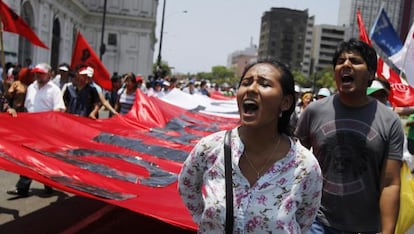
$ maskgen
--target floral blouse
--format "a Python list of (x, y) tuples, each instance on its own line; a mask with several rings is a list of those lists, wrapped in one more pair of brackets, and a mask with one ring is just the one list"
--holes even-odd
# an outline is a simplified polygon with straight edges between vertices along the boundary
[[(311, 152), (300, 144), (297, 140), (290, 138), (291, 146), (287, 156), (276, 162), (252, 187), (243, 175), (238, 165), (244, 149), (236, 127), (232, 132), (231, 137), (234, 208), (234, 233), (306, 233), (312, 224), (320, 205), (322, 182), (321, 170), (317, 161)], [(178, 187), (179, 192), (186, 206), (191, 213), (194, 221), (198, 224), (200, 233), (224, 233), (225, 213), (225, 202), (224, 150), (223, 146), (225, 131), (220, 131), (201, 139), (190, 153), (184, 164), (179, 176)]]

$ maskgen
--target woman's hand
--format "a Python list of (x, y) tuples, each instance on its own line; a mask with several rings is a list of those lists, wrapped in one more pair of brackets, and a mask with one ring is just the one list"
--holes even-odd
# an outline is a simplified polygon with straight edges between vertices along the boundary
[(13, 108), (8, 108), (7, 111), (12, 117), (17, 117), (17, 111)]

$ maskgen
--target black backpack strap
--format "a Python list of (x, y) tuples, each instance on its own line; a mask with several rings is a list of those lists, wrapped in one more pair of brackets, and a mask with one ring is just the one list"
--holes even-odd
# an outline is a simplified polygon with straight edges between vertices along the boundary
[(233, 225), (234, 221), (233, 208), (233, 202), (232, 169), (231, 148), (231, 130), (227, 130), (225, 134), (224, 143), (224, 160), (225, 168), (226, 198), (226, 211), (225, 230), (225, 234), (229, 234), (233, 233)]

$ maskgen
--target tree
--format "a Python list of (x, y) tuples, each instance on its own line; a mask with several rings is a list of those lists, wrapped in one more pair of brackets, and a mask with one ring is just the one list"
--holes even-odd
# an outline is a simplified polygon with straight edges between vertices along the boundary
[(212, 81), (212, 79), (213, 77), (211, 72), (199, 72), (201, 73), (197, 73), (197, 75), (196, 75), (199, 79), (204, 80), (208, 80)]
[(156, 63), (154, 65), (153, 63), (153, 68), (152, 68), (154, 76), (158, 78), (162, 78), (166, 76), (170, 76), (171, 74), (171, 70), (167, 62), (162, 61), (161, 64), (161, 69), (158, 70), (158, 67)]
[(294, 77), (295, 83), (301, 87), (303, 87), (308, 88), (312, 86), (312, 80), (308, 79), (310, 78), (305, 77), (303, 73), (299, 71), (293, 71), (292, 73)]
[(236, 77), (234, 71), (224, 66), (213, 66), (210, 73), (204, 72), (199, 73), (198, 72), (197, 77), (201, 79), (205, 79), (209, 80), (213, 83), (216, 83), (221, 84), (225, 82), (232, 84), (237, 83), (239, 78)]
[(317, 88), (325, 87), (326, 88), (331, 89), (335, 87), (335, 82), (334, 75), (330, 66), (319, 71), (315, 74), (316, 76), (316, 84)]

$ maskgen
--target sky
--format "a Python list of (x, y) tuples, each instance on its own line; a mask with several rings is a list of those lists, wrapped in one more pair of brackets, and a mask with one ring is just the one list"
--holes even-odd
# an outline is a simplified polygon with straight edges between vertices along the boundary
[[(211, 72), (212, 66), (226, 66), (229, 54), (249, 47), (251, 42), (258, 46), (259, 40), (261, 18), (264, 12), (269, 11), (273, 7), (282, 7), (299, 10), (308, 9), (309, 16), (315, 15), (315, 24), (327, 24), (336, 25), (338, 20), (339, 0), (166, 0), (163, 36), (161, 54), (162, 61), (166, 61), (172, 69), (173, 73), (184, 73)], [(156, 31), (157, 42), (154, 49), (154, 62), (156, 62), (159, 52), (159, 45), (161, 30), (162, 13), (164, 0), (159, 0)]]

